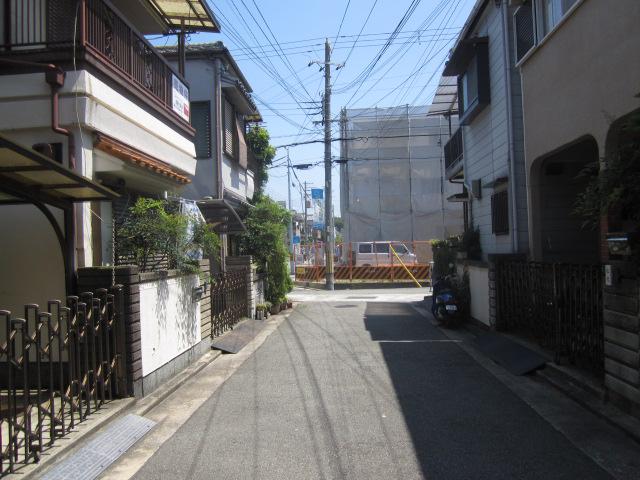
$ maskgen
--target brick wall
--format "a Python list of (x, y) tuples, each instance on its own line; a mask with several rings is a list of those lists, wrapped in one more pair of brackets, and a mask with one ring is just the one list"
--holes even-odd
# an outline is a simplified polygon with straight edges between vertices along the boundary
[[(121, 358), (124, 362), (124, 372), (126, 376), (126, 391), (128, 395), (134, 395), (134, 383), (142, 379), (142, 366), (140, 324), (139, 272), (138, 266), (117, 266), (115, 270), (115, 284), (122, 285), (123, 299), (123, 312), (122, 323), (125, 329), (119, 329), (121, 336), (118, 343), (120, 348), (126, 353)], [(79, 292), (88, 291), (93, 291), (98, 288), (108, 288), (112, 286), (113, 272), (112, 267), (90, 267), (78, 269), (78, 288)]]

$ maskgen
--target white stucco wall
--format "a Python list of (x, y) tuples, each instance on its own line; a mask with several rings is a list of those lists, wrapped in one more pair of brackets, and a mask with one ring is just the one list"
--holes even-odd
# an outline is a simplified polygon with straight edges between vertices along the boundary
[[(20, 205), (0, 207), (0, 222), (3, 226), (3, 231), (0, 237), (0, 309), (8, 310), (20, 318), (24, 315), (24, 305), (28, 303), (36, 303), (46, 311), (47, 301), (57, 299), (64, 302), (66, 298), (63, 253), (53, 229), (43, 213), (32, 205)], [(63, 229), (63, 212), (52, 207), (51, 211)]]
[(470, 308), (472, 317), (490, 327), (489, 293), (488, 268), (472, 265), (468, 266), (469, 283), (471, 295), (471, 303)]
[(184, 276), (140, 283), (140, 309), (142, 353), (142, 376), (148, 375), (201, 341), (200, 322), (200, 302), (192, 302), (192, 290), (199, 285), (198, 275)]

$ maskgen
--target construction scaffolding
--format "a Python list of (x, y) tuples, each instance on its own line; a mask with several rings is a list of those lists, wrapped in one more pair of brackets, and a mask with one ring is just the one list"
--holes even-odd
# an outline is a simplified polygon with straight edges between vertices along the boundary
[(344, 224), (344, 242), (355, 242), (442, 239), (463, 232), (463, 209), (462, 204), (447, 202), (446, 197), (461, 192), (461, 185), (451, 183), (446, 180), (443, 147), (457, 127), (457, 116), (429, 115), (430, 106), (401, 107), (342, 110), (342, 130), (340, 179), (341, 195), (341, 213)]

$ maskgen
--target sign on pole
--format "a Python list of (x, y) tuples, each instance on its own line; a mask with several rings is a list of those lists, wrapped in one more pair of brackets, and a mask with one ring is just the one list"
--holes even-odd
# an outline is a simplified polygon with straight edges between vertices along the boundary
[(311, 194), (313, 206), (313, 228), (322, 230), (324, 227), (324, 209), (325, 205), (324, 198), (324, 189), (318, 188), (311, 189)]

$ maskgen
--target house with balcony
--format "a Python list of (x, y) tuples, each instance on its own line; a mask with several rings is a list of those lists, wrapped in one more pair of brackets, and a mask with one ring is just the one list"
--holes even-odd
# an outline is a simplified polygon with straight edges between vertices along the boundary
[[(141, 272), (138, 266), (124, 266), (114, 246), (115, 224), (139, 196), (158, 198), (179, 197), (196, 173), (196, 129), (192, 123), (190, 87), (184, 73), (185, 35), (198, 31), (219, 32), (219, 26), (205, 0), (85, 0), (29, 1), (1, 0), (0, 5), (0, 219), (4, 228), (0, 241), (0, 301), (2, 338), (22, 338), (10, 333), (15, 327), (32, 336), (48, 321), (47, 335), (72, 332), (83, 346), (71, 351), (67, 339), (55, 369), (68, 368), (60, 359), (70, 359), (81, 348), (99, 364), (80, 366), (60, 379), (86, 388), (83, 398), (116, 391), (111, 379), (122, 383), (119, 394), (144, 395), (207, 348), (211, 315), (205, 311), (199, 275), (180, 272)], [(175, 67), (146, 39), (148, 35), (177, 35), (179, 60)], [(119, 303), (105, 293), (117, 283), (125, 285)], [(46, 362), (52, 362), (51, 341), (48, 346)], [(27, 361), (34, 360), (39, 353), (28, 354)], [(95, 322), (95, 331), (87, 328)]]
[[(191, 44), (186, 47), (185, 77), (190, 87), (191, 101), (190, 105), (192, 124), (196, 130), (195, 139), (195, 174), (192, 181), (182, 192), (184, 197), (197, 201), (208, 222), (217, 225), (223, 241), (224, 254), (221, 260), (221, 269), (225, 268), (225, 259), (238, 253), (238, 235), (245, 230), (242, 220), (246, 217), (254, 191), (254, 173), (257, 169), (256, 160), (247, 145), (246, 134), (250, 123), (261, 122), (260, 112), (251, 96), (252, 88), (227, 48), (222, 42), (201, 44)], [(179, 47), (164, 47), (159, 49), (173, 66), (179, 63)]]
[(450, 54), (433, 103), (437, 111), (447, 110), (449, 115), (458, 114), (459, 124), (444, 147), (446, 177), (449, 182), (461, 184), (459, 193), (448, 197), (449, 202), (462, 202), (465, 206), (465, 229), (479, 230), (482, 258), (467, 263), (472, 293), (472, 317), (490, 326), (492, 317), (488, 292), (489, 274), (488, 259), (494, 255), (515, 254), (527, 254), (529, 246), (527, 216), (526, 173), (524, 167), (524, 147), (521, 92), (519, 72), (515, 66), (513, 13), (517, 7), (506, 1), (478, 0), (472, 10)]
[[(640, 28), (640, 4), (633, 0), (606, 2), (594, 0), (531, 0), (514, 2), (515, 56), (522, 83), (529, 226), (531, 257), (538, 262), (569, 262), (574, 265), (571, 283), (580, 286), (575, 297), (580, 299), (578, 319), (571, 318), (575, 329), (580, 329), (580, 339), (592, 336), (593, 342), (586, 351), (594, 352), (594, 366), (607, 391), (607, 397), (640, 416), (638, 274), (629, 253), (639, 247), (632, 242), (640, 226), (622, 209), (612, 209), (601, 216), (599, 226), (585, 228), (584, 219), (575, 213), (575, 202), (598, 172), (616, 171), (616, 163), (628, 159), (640, 144), (640, 133), (629, 125), (640, 118)], [(588, 269), (596, 273), (590, 277), (578, 276), (575, 272)], [(585, 287), (590, 284), (597, 286), (591, 294)], [(625, 195), (622, 185), (625, 179), (620, 179), (620, 193)], [(593, 317), (592, 325), (583, 323)]]

